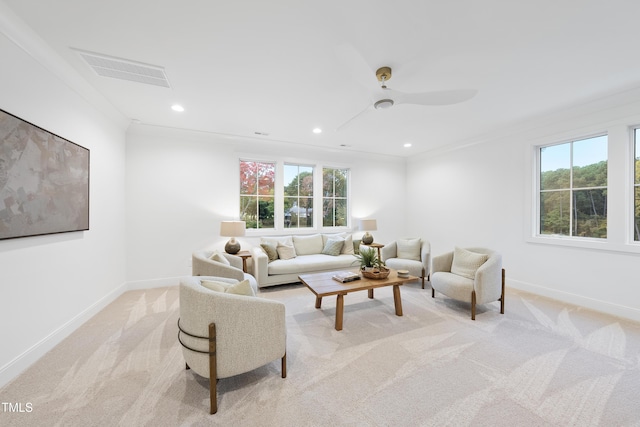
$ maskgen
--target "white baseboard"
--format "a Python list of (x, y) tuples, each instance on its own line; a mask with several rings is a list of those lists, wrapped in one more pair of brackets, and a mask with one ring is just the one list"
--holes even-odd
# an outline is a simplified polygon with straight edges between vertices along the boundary
[(634, 308), (598, 300), (545, 287), (521, 281), (507, 279), (507, 289), (510, 287), (515, 289), (550, 298), (596, 311), (618, 317), (638, 322), (640, 322), (640, 310)]
[(5, 365), (0, 368), (0, 387), (6, 385), (58, 344), (91, 318), (125, 292), (127, 291), (127, 284), (125, 283), (112, 291), (45, 337)]

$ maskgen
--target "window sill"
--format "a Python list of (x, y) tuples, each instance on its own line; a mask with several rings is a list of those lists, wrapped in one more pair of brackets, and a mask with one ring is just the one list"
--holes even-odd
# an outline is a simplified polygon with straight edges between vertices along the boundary
[(618, 252), (636, 254), (640, 254), (640, 242), (618, 243), (609, 241), (608, 239), (582, 238), (569, 237), (565, 236), (531, 236), (525, 240), (529, 243), (570, 247), (611, 252)]

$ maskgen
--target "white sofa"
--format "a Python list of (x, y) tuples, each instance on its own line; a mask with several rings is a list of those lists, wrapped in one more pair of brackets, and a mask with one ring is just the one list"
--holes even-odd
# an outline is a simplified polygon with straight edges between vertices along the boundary
[[(259, 288), (281, 284), (300, 282), (298, 275), (308, 273), (337, 270), (341, 270), (358, 267), (357, 260), (354, 255), (354, 243), (350, 233), (339, 233), (335, 234), (323, 234), (283, 236), (277, 237), (261, 237), (261, 245), (252, 248), (253, 272)], [(335, 241), (342, 239), (343, 243), (338, 255), (328, 255), (327, 244), (329, 240)], [(276, 248), (284, 257), (280, 256), (270, 259), (265, 249), (265, 245)], [(295, 256), (290, 258), (292, 246)]]

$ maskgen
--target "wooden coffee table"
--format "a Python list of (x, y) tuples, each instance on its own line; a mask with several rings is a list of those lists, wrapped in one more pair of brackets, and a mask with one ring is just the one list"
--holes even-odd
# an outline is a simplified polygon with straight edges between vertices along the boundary
[(337, 295), (336, 310), (335, 329), (339, 331), (343, 329), (344, 296), (351, 292), (367, 290), (369, 298), (374, 298), (374, 288), (380, 288), (389, 286), (393, 286), (393, 291), (396, 316), (403, 316), (400, 290), (400, 286), (406, 282), (419, 279), (414, 276), (402, 277), (398, 277), (396, 270), (391, 269), (389, 276), (385, 279), (371, 279), (363, 277), (359, 280), (345, 283), (341, 283), (331, 278), (339, 271), (334, 271), (318, 273), (304, 274), (298, 276), (302, 283), (316, 295), (316, 301), (315, 308), (320, 309), (323, 297)]

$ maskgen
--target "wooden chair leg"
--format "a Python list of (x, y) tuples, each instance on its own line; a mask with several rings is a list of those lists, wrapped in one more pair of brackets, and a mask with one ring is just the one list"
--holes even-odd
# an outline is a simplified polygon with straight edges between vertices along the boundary
[(423, 267), (422, 274), (422, 289), (426, 288), (425, 287), (425, 274), (426, 276), (425, 271)]
[(502, 286), (500, 302), (501, 309), (499, 313), (504, 314), (505, 294), (505, 269), (502, 269)]
[(210, 414), (214, 414), (217, 413), (217, 370), (216, 347), (216, 335), (215, 324), (211, 323), (209, 326), (209, 371), (210, 393)]
[(435, 291), (432, 285), (432, 298), (435, 298)]
[(286, 353), (286, 351), (283, 357), (282, 356), (281, 364), (282, 378), (286, 378), (287, 372)]
[(476, 293), (474, 289), (472, 292), (471, 312), (471, 319), (474, 320), (475, 320), (476, 302)]

